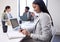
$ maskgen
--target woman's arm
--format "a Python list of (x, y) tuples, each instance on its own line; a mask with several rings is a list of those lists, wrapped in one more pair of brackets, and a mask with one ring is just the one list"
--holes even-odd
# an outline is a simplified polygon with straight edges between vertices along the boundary
[(1, 16), (1, 20), (5, 19), (4, 18), (4, 12)]

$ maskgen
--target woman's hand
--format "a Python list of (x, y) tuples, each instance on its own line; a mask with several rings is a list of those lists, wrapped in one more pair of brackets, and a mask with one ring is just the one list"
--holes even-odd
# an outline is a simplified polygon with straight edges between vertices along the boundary
[(30, 36), (30, 33), (25, 29), (21, 31), (19, 32), (21, 32), (25, 35)]
[(31, 13), (31, 14), (34, 18), (35, 14), (32, 12)]

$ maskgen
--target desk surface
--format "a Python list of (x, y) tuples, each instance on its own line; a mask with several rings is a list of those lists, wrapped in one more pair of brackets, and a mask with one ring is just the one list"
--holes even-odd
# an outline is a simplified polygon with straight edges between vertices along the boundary
[(32, 22), (28, 21), (28, 22), (23, 23), (20, 25), (22, 29), (26, 29), (26, 30), (30, 31), (34, 30), (35, 24), (36, 23)]
[(7, 33), (3, 33), (2, 28), (0, 25), (0, 42), (18, 42), (22, 40), (24, 38), (14, 39), (9, 39), (7, 35)]
[[(24, 38), (14, 39), (9, 39), (7, 35), (7, 33), (3, 33), (2, 26), (0, 26), (0, 42), (18, 42), (22, 40)], [(22, 29), (23, 27), (27, 27), (25, 28), (30, 30), (33, 29), (34, 25), (34, 23), (26, 22), (28, 23), (22, 23), (21, 25)], [(8, 26), (8, 31), (11, 31), (13, 29), (9, 27)], [(28, 24), (29, 24), (29, 25), (28, 26)], [(29, 28), (30, 27), (32, 28)], [(10, 28), (10, 29), (9, 30), (9, 28)]]

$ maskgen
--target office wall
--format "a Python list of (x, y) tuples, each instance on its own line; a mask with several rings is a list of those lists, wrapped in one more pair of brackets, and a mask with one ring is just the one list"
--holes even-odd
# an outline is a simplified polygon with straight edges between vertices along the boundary
[(53, 31), (58, 33), (56, 34), (60, 34), (60, 0), (48, 0), (48, 7), (49, 11), (52, 16), (54, 24), (55, 27), (53, 29), (55, 28), (55, 30)]
[(18, 0), (0, 0), (0, 17), (1, 19), (1, 14), (2, 14), (5, 7), (6, 6), (8, 5), (11, 6), (11, 14), (12, 14), (14, 18), (16, 18), (18, 14)]

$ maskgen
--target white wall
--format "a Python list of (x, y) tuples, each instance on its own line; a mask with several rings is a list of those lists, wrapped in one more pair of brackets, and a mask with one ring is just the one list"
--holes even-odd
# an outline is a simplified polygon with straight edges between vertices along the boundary
[(18, 1), (16, 0), (0, 0), (0, 19), (1, 17), (2, 12), (3, 13), (5, 6), (9, 5), (10, 7), (11, 5), (11, 14), (14, 15), (12, 16), (16, 18), (18, 14), (18, 10), (17, 12), (18, 8)]
[[(48, 8), (51, 15), (51, 14), (54, 22), (54, 25), (55, 27), (54, 26), (55, 30), (54, 31), (57, 32), (58, 34), (60, 34), (60, 0), (48, 0)], [(56, 30), (56, 31), (55, 31)]]

